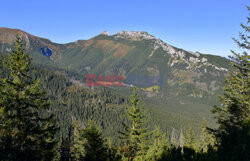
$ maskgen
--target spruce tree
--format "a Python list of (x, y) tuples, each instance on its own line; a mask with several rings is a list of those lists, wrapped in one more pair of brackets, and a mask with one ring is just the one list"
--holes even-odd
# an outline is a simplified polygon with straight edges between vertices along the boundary
[(191, 127), (189, 128), (187, 129), (189, 130), (185, 130), (184, 135), (184, 147), (187, 147), (192, 149), (196, 149), (195, 135), (194, 132)]
[(107, 140), (108, 154), (107, 152), (108, 156), (108, 159), (106, 160), (111, 161), (119, 161), (121, 160), (121, 156), (119, 152), (117, 147), (113, 145), (111, 138), (109, 137)]
[[(250, 101), (250, 83), (249, 79), (250, 69), (250, 63), (249, 61), (250, 57), (248, 54), (250, 48), (249, 35), (249, 26), (250, 18), (248, 17), (248, 21), (246, 25), (241, 24), (243, 30), (240, 34), (240, 40), (234, 39), (235, 41), (242, 50), (242, 54), (232, 51), (233, 56), (229, 56), (232, 63), (232, 71), (228, 73), (223, 90), (225, 95), (219, 97), (221, 101), (221, 106), (215, 106), (213, 111), (216, 115), (217, 121), (219, 125), (219, 128), (214, 130), (217, 140), (218, 144), (217, 144), (219, 156), (220, 156), (221, 160), (228, 160), (226, 161), (235, 160), (250, 160)], [(250, 9), (248, 6), (248, 13)]]
[(73, 160), (77, 160), (81, 161), (85, 160), (94, 161), (104, 161), (108, 160), (108, 148), (104, 139), (102, 135), (102, 132), (98, 126), (91, 120), (89, 120), (85, 128), (79, 126), (79, 122), (75, 121), (74, 122), (74, 135), (73, 142), (71, 146), (71, 153)]
[(160, 159), (161, 159), (162, 156), (164, 152), (165, 151), (169, 148), (168, 144), (168, 140), (166, 136), (166, 134), (161, 131), (159, 126), (156, 126), (154, 132), (153, 130), (153, 135), (152, 140), (153, 138), (153, 143), (154, 144), (150, 145), (148, 152), (147, 150), (147, 154), (145, 160), (156, 161)]
[(143, 106), (141, 105), (141, 101), (138, 96), (136, 88), (134, 87), (133, 89), (133, 93), (130, 100), (130, 104), (127, 107), (126, 113), (127, 113), (128, 118), (130, 121), (130, 125), (126, 125), (124, 122), (123, 124), (125, 127), (126, 132), (121, 132), (122, 136), (122, 141), (123, 145), (121, 149), (120, 149), (122, 153), (124, 158), (128, 160), (135, 160), (135, 158), (139, 159), (139, 158), (143, 159), (143, 158), (146, 154), (148, 147), (147, 143), (148, 143), (147, 139), (150, 134), (148, 131), (148, 128), (146, 128), (147, 118), (145, 114), (143, 112)]
[(209, 147), (213, 147), (214, 145), (215, 140), (214, 139), (213, 135), (209, 133), (208, 129), (207, 128), (207, 122), (205, 118), (203, 118), (203, 120), (201, 128), (201, 132), (199, 144), (199, 150), (204, 153), (206, 153), (208, 151)]
[(62, 154), (63, 156), (62, 151), (63, 153), (62, 148), (63, 138), (61, 134), (60, 137), (55, 148), (55, 155), (54, 153), (53, 161), (61, 161), (62, 159)]
[[(20, 37), (18, 35), (17, 37), (14, 48), (10, 53), (7, 61), (4, 61), (4, 65), (10, 71), (10, 77), (8, 78), (1, 79), (0, 84), (0, 150), (0, 160), (52, 160), (54, 155), (54, 148), (56, 144), (54, 137), (57, 130), (53, 121), (53, 117), (48, 110), (49, 104), (45, 96), (45, 94), (41, 89), (41, 85), (39, 81), (31, 77), (30, 65), (31, 63), (31, 58), (26, 54)], [(46, 117), (44, 113), (46, 113)]]
[(84, 160), (85, 154), (85, 149), (84, 147), (86, 143), (86, 140), (84, 136), (84, 131), (83, 127), (80, 127), (78, 122), (77, 122), (74, 117), (73, 120), (72, 118), (74, 128), (72, 142), (70, 146), (70, 149), (71, 157), (75, 159), (76, 160)]
[(181, 147), (181, 151), (183, 154), (184, 142), (184, 138), (182, 128), (181, 128), (179, 140), (180, 141), (179, 144), (180, 149)]
[(108, 156), (107, 153), (108, 149), (105, 141), (103, 137), (102, 132), (99, 126), (98, 126), (91, 120), (89, 120), (86, 126), (86, 130), (85, 128), (84, 131), (83, 135), (86, 140), (85, 147), (84, 145), (85, 151), (85, 160), (98, 161), (103, 161), (107, 160)]
[(174, 147), (178, 147), (177, 136), (175, 130), (175, 128), (172, 128), (171, 139), (171, 145)]

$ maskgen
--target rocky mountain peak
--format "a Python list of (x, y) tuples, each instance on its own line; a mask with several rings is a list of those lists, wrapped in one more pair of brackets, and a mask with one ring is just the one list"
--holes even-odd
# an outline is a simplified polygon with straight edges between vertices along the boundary
[(157, 39), (152, 35), (151, 35), (144, 31), (119, 31), (119, 33), (118, 31), (116, 35), (115, 33), (115, 37), (118, 38), (123, 38), (130, 39), (135, 41), (147, 39), (145, 40), (153, 39)]
[(101, 34), (103, 35), (110, 36), (110, 33), (108, 31), (104, 30)]

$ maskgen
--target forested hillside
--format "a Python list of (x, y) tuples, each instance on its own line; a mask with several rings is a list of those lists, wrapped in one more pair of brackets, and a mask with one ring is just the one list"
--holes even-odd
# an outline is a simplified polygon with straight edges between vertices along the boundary
[[(53, 95), (51, 99), (59, 99), (58, 103), (53, 103), (60, 109), (69, 108), (74, 111), (76, 109), (80, 112), (84, 105), (82, 97), (82, 90), (98, 93), (104, 89), (110, 91), (117, 97), (124, 97), (125, 100), (130, 96), (132, 85), (138, 87), (138, 91), (147, 109), (152, 112), (150, 122), (156, 122), (170, 133), (174, 127), (179, 133), (182, 128), (195, 127), (199, 127), (203, 118), (207, 118), (209, 126), (215, 126), (215, 122), (210, 112), (214, 104), (219, 105), (219, 100), (216, 95), (222, 93), (222, 85), (227, 72), (230, 69), (229, 60), (218, 56), (208, 55), (186, 51), (170, 45), (145, 32), (135, 32), (123, 31), (113, 35), (102, 33), (88, 40), (80, 40), (75, 42), (64, 44), (60, 44), (54, 43), (46, 39), (37, 37), (20, 30), (0, 28), (0, 47), (2, 52), (7, 55), (13, 46), (16, 34), (20, 35), (26, 48), (26, 52), (33, 58), (33, 64), (42, 70), (48, 70), (40, 74), (42, 83), (49, 84), (55, 79), (47, 80), (46, 73), (53, 73), (65, 78), (68, 82), (64, 85), (60, 84), (53, 87), (49, 86), (46, 90), (51, 90), (48, 94)], [(121, 76), (125, 79), (122, 80), (123, 86), (106, 87), (95, 87), (93, 92), (86, 86), (86, 74), (94, 74), (97, 76), (101, 76), (105, 79), (108, 75), (115, 76)], [(108, 104), (103, 100), (97, 104), (102, 103), (102, 106), (113, 106)], [(200, 129), (194, 128), (198, 136)], [(105, 127), (111, 123), (104, 121)], [(66, 94), (61, 97), (60, 91)], [(61, 87), (61, 90), (53, 90)], [(105, 99), (101, 95), (99, 99)], [(68, 100), (66, 104), (61, 102)], [(107, 110), (105, 107), (99, 110)], [(119, 107), (124, 106), (120, 103)], [(122, 108), (114, 108), (117, 110)], [(115, 123), (119, 127), (119, 123)]]
[(97, 76), (101, 76), (105, 79), (108, 75), (115, 76), (121, 76), (125, 79), (122, 81), (123, 87), (116, 86), (112, 89), (123, 95), (129, 96), (130, 85), (137, 86), (143, 101), (150, 103), (150, 109), (155, 109), (163, 113), (179, 114), (201, 121), (204, 116), (211, 121), (212, 119), (210, 112), (214, 104), (220, 104), (216, 94), (221, 94), (223, 82), (227, 72), (230, 68), (230, 64), (229, 60), (218, 56), (204, 54), (184, 50), (166, 43), (152, 35), (146, 32), (136, 31), (122, 31), (112, 35), (105, 32), (87, 40), (79, 40), (71, 43), (61, 44), (54, 43), (46, 39), (35, 36), (20, 30), (5, 28), (0, 28), (0, 49), (3, 53), (7, 53), (13, 46), (16, 34), (20, 34), (27, 50), (33, 59), (33, 63), (66, 71), (71, 80), (73, 75), (75, 80), (80, 80), (80, 83), (86, 83), (86, 74), (94, 74)]
[[(0, 29), (0, 42), (1, 47), (0, 64), (0, 160), (9, 161), (28, 161), (32, 160), (53, 161), (157, 161), (250, 161), (250, 90), (249, 76), (250, 72), (249, 39), (249, 26), (250, 20), (248, 16), (247, 24), (241, 24), (243, 30), (239, 39), (233, 39), (239, 47), (243, 49), (241, 54), (233, 51), (229, 61), (220, 57), (189, 52), (169, 45), (145, 32), (131, 32), (123, 31), (111, 36), (105, 32), (87, 41), (79, 41), (67, 44), (59, 44), (53, 43), (46, 39), (39, 38), (19, 30)], [(87, 86), (85, 72), (92, 72), (104, 77), (111, 74), (124, 76), (125, 80), (122, 86)], [(143, 85), (137, 82), (125, 83), (132, 74), (143, 74), (157, 78), (148, 84)]]
[[(126, 106), (129, 94), (127, 95), (123, 95), (112, 89), (105, 87), (100, 87), (92, 88), (81, 85), (71, 80), (80, 76), (76, 73), (70, 73), (66, 71), (41, 65), (32, 64), (31, 70), (33, 78), (39, 79), (46, 94), (51, 103), (50, 112), (54, 114), (57, 119), (64, 137), (68, 134), (69, 127), (72, 122), (71, 119), (73, 117), (86, 123), (89, 118), (93, 118), (95, 120), (101, 125), (104, 132), (107, 136), (112, 136), (113, 139), (117, 140), (117, 136), (118, 134), (116, 129), (121, 129), (122, 127), (121, 123), (125, 121), (124, 113), (124, 109)], [(168, 136), (174, 127), (178, 132), (181, 127), (196, 127), (202, 125), (195, 119), (190, 119), (192, 118), (181, 114), (177, 114), (172, 112), (168, 112), (162, 113), (161, 107), (149, 103), (145, 103), (146, 108), (151, 114), (150, 123), (151, 125), (158, 124), (164, 129), (168, 130)], [(1, 61), (0, 70), (3, 78), (9, 76), (8, 70), (4, 68)], [(6, 55), (1, 54), (2, 61), (7, 58)], [(197, 134), (201, 129), (196, 129)]]
[[(0, 67), (2, 75), (1, 82), (1, 98), (0, 103), (1, 111), (1, 128), (0, 134), (1, 160), (88, 160), (92, 161), (97, 160), (187, 160), (239, 160), (237, 159), (246, 160), (250, 158), (248, 152), (249, 132), (249, 85), (244, 83), (242, 84), (238, 80), (248, 81), (249, 63), (249, 56), (245, 53), (231, 57), (234, 62), (233, 70), (241, 72), (231, 73), (227, 80), (228, 84), (225, 85), (225, 96), (221, 97), (221, 101), (225, 102), (224, 107), (215, 107), (213, 112), (219, 114), (217, 117), (220, 128), (212, 130), (213, 134), (208, 132), (206, 120), (203, 120), (200, 136), (196, 137), (192, 128), (181, 128), (179, 135), (173, 127), (170, 137), (155, 123), (149, 123), (150, 115), (146, 112), (135, 87), (133, 87), (133, 92), (129, 100), (112, 94), (112, 92), (103, 90), (98, 92), (94, 89), (81, 89), (79, 85), (75, 85), (68, 80), (66, 75), (61, 72), (51, 72), (47, 69), (35, 66), (30, 66), (31, 59), (24, 51), (20, 37), (18, 37), (14, 48), (8, 57), (1, 55), (1, 63), (5, 65)], [(112, 130), (120, 135), (118, 142), (103, 134), (102, 130), (109, 130), (109, 134), (112, 135)], [(111, 127), (105, 127), (105, 121), (111, 123), (118, 123), (117, 129), (111, 130)], [(43, 87), (47, 92), (49, 97), (47, 97), (41, 88), (38, 78), (44, 81)], [(237, 149), (228, 146), (237, 143)], [(224, 116), (235, 116), (234, 120)], [(127, 103), (126, 108), (122, 108), (123, 103)], [(61, 89), (55, 86), (62, 83)], [(234, 90), (234, 87), (241, 90), (241, 92)], [(83, 106), (76, 108), (74, 107), (79, 104)], [(236, 95), (239, 100), (234, 100)], [(123, 113), (123, 118), (118, 116)], [(114, 128), (117, 124), (110, 125)], [(103, 116), (107, 116), (105, 120)], [(152, 127), (153, 124), (157, 126)]]

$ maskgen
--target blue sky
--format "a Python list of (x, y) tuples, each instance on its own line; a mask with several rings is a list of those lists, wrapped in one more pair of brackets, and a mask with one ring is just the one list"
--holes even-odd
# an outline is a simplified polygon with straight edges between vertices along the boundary
[(231, 37), (237, 37), (240, 30), (240, 23), (245, 23), (248, 13), (245, 6), (250, 5), (248, 0), (125, 0), (88, 0), (44, 0), (40, 1), (34, 0), (2, 0), (0, 10), (0, 27), (18, 28), (34, 35), (47, 38), (54, 42), (61, 43), (71, 42), (80, 39), (88, 39), (100, 33), (104, 30), (108, 31), (112, 34), (122, 30), (141, 31), (146, 31), (151, 34), (174, 46), (182, 48), (186, 50), (194, 51), (198, 51), (202, 53), (212, 54), (226, 56), (230, 54), (230, 49), (236, 49)]

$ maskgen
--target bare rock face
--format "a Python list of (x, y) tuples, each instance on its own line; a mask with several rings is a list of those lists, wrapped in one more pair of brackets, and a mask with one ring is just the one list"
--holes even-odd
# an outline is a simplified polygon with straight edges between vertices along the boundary
[(145, 39), (147, 40), (152, 39), (156, 39), (155, 37), (151, 35), (146, 32), (142, 31), (122, 31), (118, 32), (115, 36), (117, 38), (124, 38), (136, 41), (139, 41)]
[(196, 51), (196, 52), (189, 51), (189, 53), (197, 57), (200, 57), (200, 53)]
[(222, 71), (226, 71), (228, 70), (224, 68), (220, 68), (215, 65), (207, 62), (209, 61), (205, 58), (201, 56), (202, 54), (198, 52), (187, 51), (187, 53), (191, 54), (192, 55), (187, 57), (187, 55), (181, 50), (179, 50), (173, 47), (173, 46), (166, 43), (160, 39), (144, 31), (120, 31), (113, 35), (115, 38), (121, 38), (133, 41), (152, 40), (154, 48), (150, 55), (148, 56), (149, 58), (153, 56), (154, 52), (158, 49), (161, 48), (166, 52), (172, 56), (173, 57), (178, 59), (174, 61), (171, 63), (171, 67), (172, 66), (180, 60), (184, 63), (188, 64), (187, 70), (191, 68), (191, 64), (197, 64), (201, 62), (202, 64), (196, 67), (199, 68), (203, 66), (211, 66), (217, 70)]
[(110, 36), (110, 33), (108, 31), (104, 30), (101, 34), (103, 35)]

